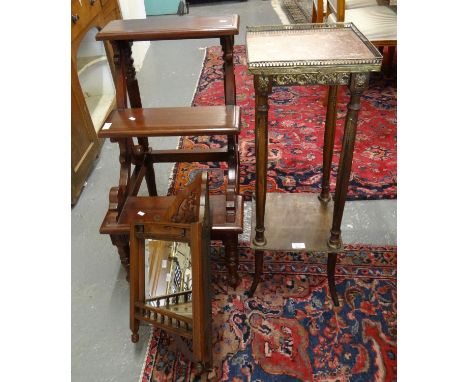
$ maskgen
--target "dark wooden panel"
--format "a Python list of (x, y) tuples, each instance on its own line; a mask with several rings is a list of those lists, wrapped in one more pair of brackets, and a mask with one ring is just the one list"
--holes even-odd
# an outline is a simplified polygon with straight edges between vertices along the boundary
[(164, 162), (169, 163), (177, 161), (178, 162), (227, 162), (230, 158), (227, 147), (217, 149), (196, 149), (192, 150), (188, 149), (164, 150), (154, 150), (145, 156), (151, 163), (160, 163)]

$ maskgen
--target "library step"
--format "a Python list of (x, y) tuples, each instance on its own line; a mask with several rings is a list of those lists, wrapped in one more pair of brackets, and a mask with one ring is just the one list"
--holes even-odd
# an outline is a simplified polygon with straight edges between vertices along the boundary
[(204, 135), (238, 135), (240, 132), (240, 108), (237, 106), (229, 105), (224, 106), (182, 107), (160, 108), (137, 108), (118, 110), (114, 110), (110, 115), (98, 135), (101, 138), (125, 138), (136, 137), (179, 136)]
[(96, 39), (103, 41), (107, 40), (116, 41), (141, 41), (172, 40), (198, 38), (213, 38), (227, 36), (233, 36), (239, 34), (239, 16), (235, 14), (226, 16), (169, 16), (143, 19), (123, 20), (114, 20), (109, 23), (96, 35)]

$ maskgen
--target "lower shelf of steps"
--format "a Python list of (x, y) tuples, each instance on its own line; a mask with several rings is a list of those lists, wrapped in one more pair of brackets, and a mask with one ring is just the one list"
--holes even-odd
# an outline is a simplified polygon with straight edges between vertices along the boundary
[[(173, 203), (175, 196), (157, 197), (144, 196), (138, 197), (129, 197), (122, 211), (119, 220), (117, 224), (113, 223), (113, 214), (108, 212), (101, 226), (100, 234), (130, 234), (131, 221), (148, 221), (150, 222), (159, 221), (169, 206)], [(225, 195), (210, 195), (210, 209), (212, 224), (212, 233), (230, 231), (238, 234), (242, 233), (243, 221), (243, 197), (237, 194), (235, 204), (236, 215), (233, 222), (226, 222)]]

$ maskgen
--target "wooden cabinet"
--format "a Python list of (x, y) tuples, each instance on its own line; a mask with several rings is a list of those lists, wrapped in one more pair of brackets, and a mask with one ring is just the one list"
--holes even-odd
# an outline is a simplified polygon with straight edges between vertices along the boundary
[(107, 59), (112, 58), (112, 49), (110, 44), (96, 41), (93, 36), (111, 20), (122, 18), (118, 0), (71, 0), (71, 6), (72, 14), (71, 19), (71, 201), (74, 205), (78, 199), (85, 181), (91, 170), (95, 159), (99, 154), (103, 141), (97, 138), (97, 132), (115, 104), (115, 92), (112, 79), (113, 65), (112, 61)]

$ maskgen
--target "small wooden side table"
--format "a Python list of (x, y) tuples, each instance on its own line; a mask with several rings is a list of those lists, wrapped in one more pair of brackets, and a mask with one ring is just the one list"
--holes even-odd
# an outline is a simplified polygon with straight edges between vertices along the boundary
[[(299, 249), (328, 252), (328, 278), (333, 301), (338, 305), (334, 280), (334, 271), (337, 253), (342, 251), (341, 224), (350, 176), (361, 95), (368, 85), (370, 72), (381, 71), (382, 55), (357, 29), (352, 23), (308, 24), (247, 27), (246, 41), (248, 72), (254, 75), (255, 99), (255, 140), (256, 162), (255, 219), (252, 223), (252, 246), (255, 250), (255, 277), (249, 293), (253, 294), (261, 276), (263, 264), (263, 250), (286, 250)], [(323, 168), (322, 189), (320, 195), (311, 199), (311, 194), (267, 194), (268, 122), (268, 98), (273, 86), (300, 85), (312, 85), (317, 84), (330, 86), (326, 119), (323, 155)], [(344, 130), (333, 209), (330, 205), (330, 176), (336, 124), (336, 100), (338, 85), (348, 85), (351, 95)]]

